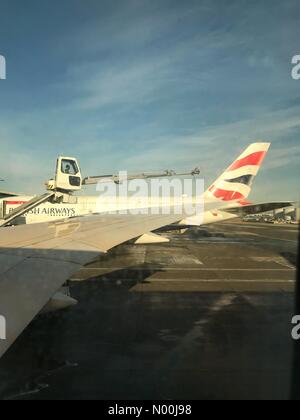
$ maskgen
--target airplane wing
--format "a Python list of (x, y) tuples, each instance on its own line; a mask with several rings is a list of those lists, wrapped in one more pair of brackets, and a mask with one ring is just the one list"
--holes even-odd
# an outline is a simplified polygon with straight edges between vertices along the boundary
[(66, 281), (83, 265), (91, 261), (101, 254), (120, 244), (166, 225), (179, 221), (180, 215), (111, 215), (103, 214), (69, 219), (63, 221), (3, 228), (0, 229), (0, 316), (6, 320), (6, 339), (0, 336), (0, 358), (4, 354), (22, 332)]

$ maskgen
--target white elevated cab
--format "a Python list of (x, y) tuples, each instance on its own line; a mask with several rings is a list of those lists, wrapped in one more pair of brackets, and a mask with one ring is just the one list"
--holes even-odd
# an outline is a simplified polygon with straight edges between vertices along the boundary
[(77, 160), (74, 158), (63, 157), (59, 157), (57, 160), (55, 180), (48, 181), (47, 185), (47, 189), (51, 191), (59, 191), (67, 193), (73, 192), (80, 191), (82, 187), (82, 177), (80, 169)]

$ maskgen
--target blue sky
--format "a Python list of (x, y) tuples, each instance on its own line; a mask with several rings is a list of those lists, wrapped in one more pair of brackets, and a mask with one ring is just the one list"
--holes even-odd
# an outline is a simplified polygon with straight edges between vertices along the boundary
[(300, 4), (298, 0), (275, 1), (153, 0), (95, 0), (29, 1), (0, 0), (0, 53), (7, 59), (7, 81), (0, 80), (0, 176), (8, 181), (0, 187), (30, 193), (42, 192), (42, 183), (53, 175), (56, 156), (62, 154), (78, 157), (85, 176), (122, 170), (159, 170), (169, 168), (181, 170), (199, 166), (208, 184), (217, 175), (251, 142), (259, 140), (272, 141), (272, 146), (264, 166), (256, 182), (252, 198), (258, 200), (299, 199), (300, 127), (300, 82), (291, 78), (291, 58), (300, 52)]

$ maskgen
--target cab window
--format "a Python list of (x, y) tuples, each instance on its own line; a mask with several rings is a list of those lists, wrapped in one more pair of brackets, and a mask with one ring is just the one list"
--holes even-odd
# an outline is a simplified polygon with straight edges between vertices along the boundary
[(69, 160), (64, 159), (63, 161), (62, 159), (61, 169), (62, 173), (66, 174), (75, 175), (79, 172), (78, 166), (77, 165), (75, 161)]

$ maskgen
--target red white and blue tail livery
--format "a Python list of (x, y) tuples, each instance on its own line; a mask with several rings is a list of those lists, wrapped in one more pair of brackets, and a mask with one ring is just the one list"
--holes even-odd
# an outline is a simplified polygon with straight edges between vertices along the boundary
[(250, 194), (253, 180), (257, 174), (270, 146), (270, 143), (253, 143), (243, 152), (207, 190), (204, 197), (210, 201), (218, 200), (225, 203), (233, 201), (244, 200)]
[(204, 212), (195, 216), (189, 217), (181, 221), (179, 225), (196, 226), (218, 222), (249, 214), (253, 214), (291, 206), (293, 202), (252, 203), (246, 200), (251, 191), (253, 181), (258, 172), (269, 149), (271, 143), (258, 142), (250, 145), (225, 171), (206, 191), (203, 198)]

